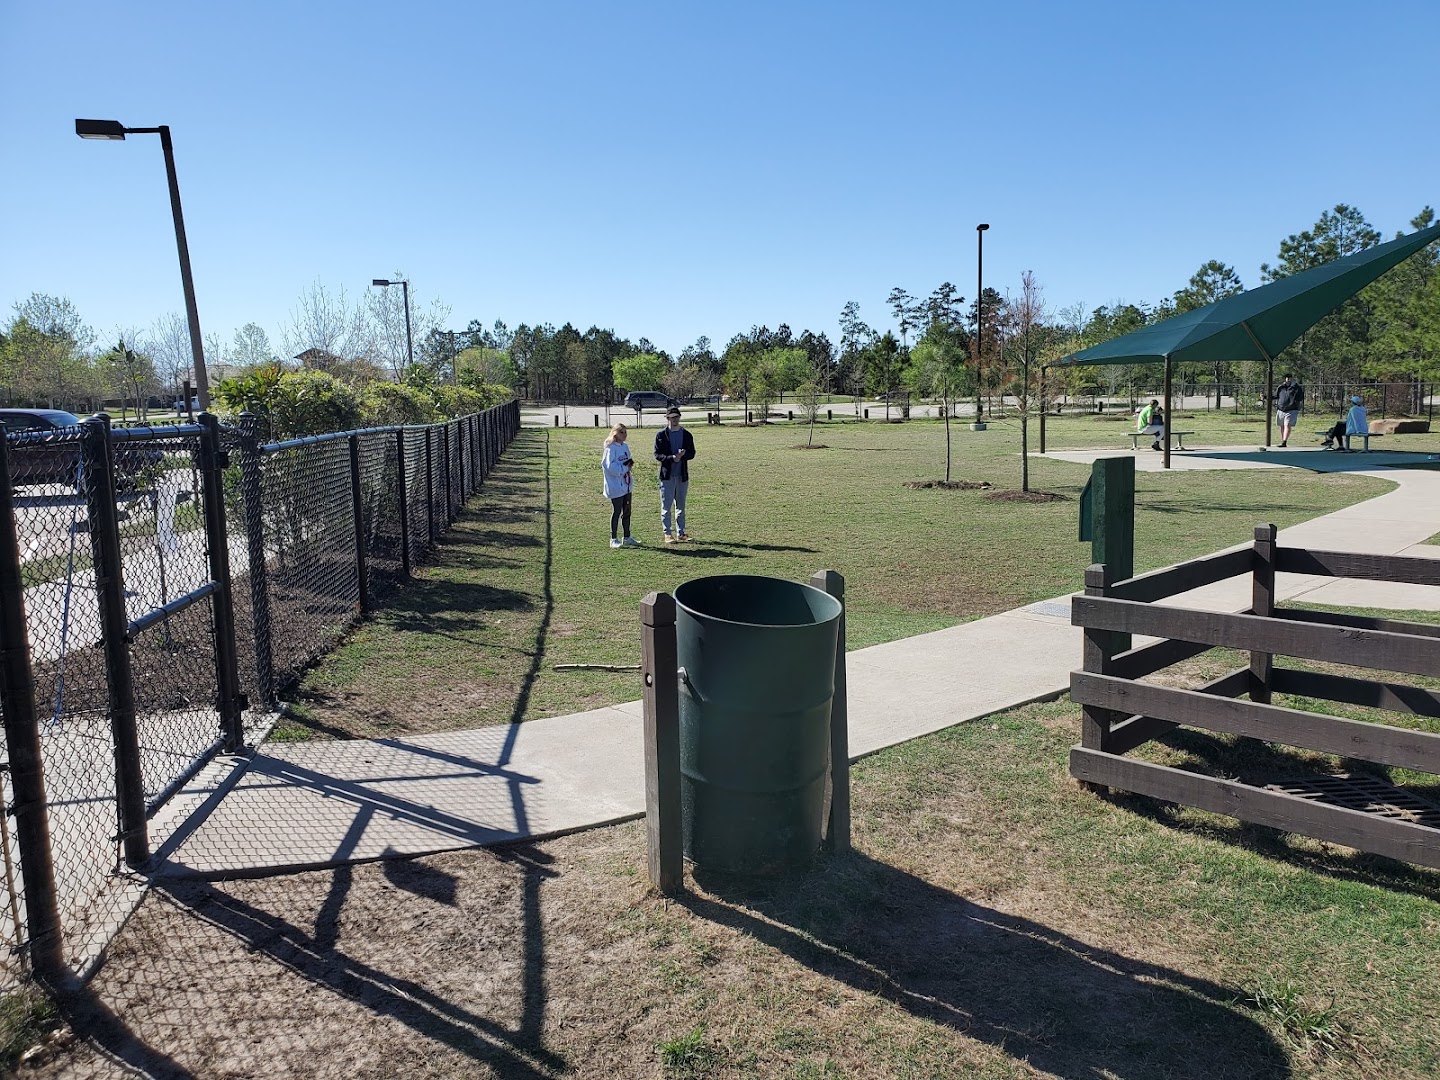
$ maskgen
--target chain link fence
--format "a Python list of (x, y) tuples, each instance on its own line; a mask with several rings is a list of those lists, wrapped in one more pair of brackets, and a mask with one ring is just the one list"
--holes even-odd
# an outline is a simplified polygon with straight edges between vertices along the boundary
[(363, 430), (262, 444), (251, 416), (228, 428), (206, 415), (197, 424), (112, 429), (104, 417), (67, 427), (7, 432), (0, 442), (0, 782), (0, 871), (0, 989), (16, 982), (28, 969), (45, 980), (82, 970), (131, 909), (158, 838), (150, 834), (157, 810), (217, 752), (241, 748), (252, 723), (371, 606), (379, 589), (399, 586), (483, 481), (520, 426), (513, 401), (478, 415), (434, 426)]

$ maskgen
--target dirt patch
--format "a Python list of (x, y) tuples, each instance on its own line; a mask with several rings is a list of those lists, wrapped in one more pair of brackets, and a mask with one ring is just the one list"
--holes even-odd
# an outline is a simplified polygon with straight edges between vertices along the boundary
[(987, 490), (992, 489), (994, 485), (987, 481), (974, 481), (962, 480), (944, 481), (929, 480), (925, 481), (906, 481), (903, 486), (907, 488), (920, 490), (927, 489), (965, 490)]
[(804, 450), (818, 450), (829, 449), (829, 447), (825, 444), (794, 444), (791, 449)]
[(1034, 503), (1044, 503), (1062, 501), (1070, 501), (1069, 497), (1061, 494), (1041, 491), (1001, 490), (996, 490), (986, 494), (986, 498), (1000, 501)]

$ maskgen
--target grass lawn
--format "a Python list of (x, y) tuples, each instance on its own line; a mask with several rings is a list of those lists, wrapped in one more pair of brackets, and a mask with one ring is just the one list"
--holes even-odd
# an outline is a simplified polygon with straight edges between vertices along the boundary
[[(643, 821), (533, 844), (236, 882), (161, 881), (116, 940), (72, 1022), (90, 1041), (61, 1051), (36, 1077), (119, 1076), (115, 1058), (166, 1076), (817, 1078), (1429, 1078), (1439, 1072), (1440, 874), (1132, 796), (1094, 797), (1068, 778), (1067, 749), (1077, 740), (1078, 708), (1064, 700), (1031, 705), (879, 752), (852, 768), (855, 852), (821, 859), (807, 877), (771, 883), (700, 876), (677, 901), (648, 890)], [(991, 502), (982, 491), (908, 490), (904, 480), (937, 478), (938, 424), (824, 428), (826, 450), (796, 451), (796, 429), (698, 430), (692, 547), (610, 551), (593, 431), (526, 431), (425, 572), (307, 677), (289, 737), (385, 734), (526, 718), (639, 696), (635, 676), (553, 673), (553, 662), (633, 662), (638, 656), (635, 610), (641, 594), (722, 569), (799, 577), (832, 565), (850, 578), (852, 645), (899, 637), (1074, 588), (1089, 551), (1073, 541), (1075, 502)], [(1294, 471), (1280, 484), (1256, 482), (1256, 472), (1139, 474), (1140, 570), (1244, 540), (1257, 520), (1286, 524), (1386, 490), (1381, 479)], [(1155, 760), (1236, 774), (1274, 761), (1269, 747), (1177, 731), (1139, 752)], [(964, 432), (956, 476), (1012, 486), (1018, 468), (1011, 447)], [(1041, 460), (1036, 486), (1073, 496), (1087, 469)], [(1175, 675), (1198, 680), (1241, 661), (1215, 649)], [(1329, 768), (1341, 762), (1297, 754), (1300, 765)]]
[[(645, 465), (654, 431), (634, 432), (638, 471), (634, 530), (642, 549), (609, 550), (609, 504), (601, 495), (598, 463), (601, 437), (594, 429), (526, 429), (411, 587), (386, 597), (384, 607), (305, 677), (295, 696), (295, 717), (276, 732), (281, 739), (325, 735), (373, 737), (493, 724), (576, 711), (640, 697), (635, 674), (553, 671), (556, 663), (634, 664), (639, 660), (638, 602), (645, 595), (706, 574), (743, 573), (802, 579), (827, 566), (847, 577), (849, 644), (856, 648), (937, 629), (1079, 588), (1090, 545), (1076, 542), (1078, 494), (1090, 467), (1047, 459), (1032, 459), (1032, 486), (1065, 497), (1053, 502), (1007, 502), (984, 490), (910, 489), (904, 482), (944, 479), (944, 426), (936, 420), (889, 424), (837, 423), (817, 426), (814, 441), (824, 449), (797, 450), (809, 434), (801, 425), (698, 427), (687, 525), (699, 541), (669, 548), (661, 545), (653, 467)], [(1291, 470), (1280, 483), (1262, 482), (1250, 471), (1137, 474), (1137, 571), (1154, 568), (1248, 540), (1255, 524), (1271, 520), (1282, 527), (1379, 494), (1390, 485), (1374, 477)], [(1003, 492), (1019, 487), (1018, 435), (1012, 423), (998, 422), (983, 434), (952, 424), (953, 479), (990, 483)], [(1117, 445), (1124, 429), (1099, 418), (1065, 418), (1055, 426), (1056, 444)]]

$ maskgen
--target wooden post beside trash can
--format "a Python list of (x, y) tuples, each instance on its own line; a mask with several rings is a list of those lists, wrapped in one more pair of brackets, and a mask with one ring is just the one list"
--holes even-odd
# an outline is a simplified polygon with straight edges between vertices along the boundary
[(661, 894), (674, 895), (683, 891), (683, 852), (679, 726), (679, 705), (675, 599), (668, 594), (652, 592), (641, 601), (643, 703), (648, 863), (651, 883)]

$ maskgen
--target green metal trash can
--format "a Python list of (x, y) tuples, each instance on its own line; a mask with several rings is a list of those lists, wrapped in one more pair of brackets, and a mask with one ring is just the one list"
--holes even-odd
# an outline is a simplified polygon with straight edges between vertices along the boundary
[(681, 669), (680, 702), (681, 791), (684, 853), (700, 869), (771, 876), (801, 869), (812, 859), (820, 843), (830, 741), (829, 726), (841, 605), (834, 597), (809, 585), (761, 576), (728, 575), (693, 579), (675, 589), (678, 663)]

